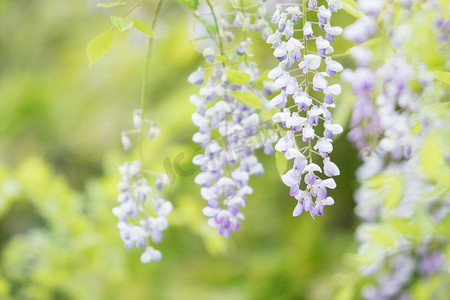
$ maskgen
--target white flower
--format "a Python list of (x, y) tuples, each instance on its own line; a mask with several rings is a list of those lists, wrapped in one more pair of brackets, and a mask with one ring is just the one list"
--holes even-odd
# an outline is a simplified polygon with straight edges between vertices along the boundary
[(329, 76), (328, 74), (324, 72), (319, 72), (321, 73), (316, 73), (313, 78), (313, 86), (315, 89), (319, 91), (324, 89), (328, 86), (328, 82), (324, 77), (324, 76), (328, 77)]
[(293, 148), (295, 146), (295, 142), (293, 136), (288, 131), (288, 134), (284, 136), (279, 140), (275, 146), (275, 150), (279, 151), (280, 152), (284, 152), (288, 150), (289, 148)]
[(132, 145), (132, 143), (130, 139), (125, 131), (123, 131), (121, 135), (121, 140), (124, 150), (127, 151), (131, 149)]
[(326, 157), (328, 154), (332, 152), (333, 148), (333, 147), (330, 141), (326, 138), (323, 138), (319, 139), (314, 147), (314, 149), (319, 151), (319, 153), (322, 157)]
[(133, 125), (136, 129), (140, 128), (142, 124), (142, 120), (141, 116), (142, 114), (142, 110), (140, 109), (136, 109), (134, 110), (133, 111)]
[(337, 26), (331, 26), (330, 24), (326, 24), (324, 28), (327, 33), (334, 36), (341, 35), (343, 31), (343, 29), (341, 27)]
[(303, 69), (303, 73), (306, 73), (310, 71), (308, 70), (315, 70), (319, 68), (321, 63), (321, 57), (317, 55), (313, 54), (307, 54), (309, 55), (305, 55), (303, 60), (298, 65), (300, 69)]
[(269, 72), (267, 77), (270, 79), (275, 80), (280, 77), (284, 73), (285, 69), (285, 68), (284, 64), (280, 63), (277, 67), (274, 68)]
[(204, 57), (206, 62), (208, 63), (212, 63), (214, 61), (215, 57), (215, 52), (213, 48), (212, 47), (208, 47), (204, 49), (202, 54), (203, 54)]
[(286, 45), (286, 47), (287, 51), (292, 52), (296, 50), (300, 50), (305, 48), (304, 47), (302, 43), (298, 40), (297, 39), (292, 37), (292, 38), (289, 39)]
[(294, 158), (303, 156), (297, 149), (293, 148), (289, 148), (286, 152), (285, 155), (286, 159), (288, 159), (289, 160)]
[(202, 85), (204, 81), (204, 69), (200, 66), (198, 69), (189, 75), (188, 80), (189, 83), (198, 85)]
[(272, 116), (272, 120), (275, 122), (286, 122), (288, 118), (289, 118), (291, 114), (290, 115), (290, 110), (287, 108), (285, 108), (282, 112), (278, 112), (276, 113)]
[(324, 174), (329, 177), (332, 177), (340, 175), (340, 173), (339, 169), (335, 163), (331, 162), (329, 157), (327, 157), (323, 160), (324, 168)]
[(343, 66), (339, 63), (336, 61), (332, 60), (332, 58), (331, 57), (327, 57), (325, 60), (325, 62), (327, 66), (326, 70), (327, 74), (332, 75), (333, 75), (338, 72), (340, 72), (343, 70)]

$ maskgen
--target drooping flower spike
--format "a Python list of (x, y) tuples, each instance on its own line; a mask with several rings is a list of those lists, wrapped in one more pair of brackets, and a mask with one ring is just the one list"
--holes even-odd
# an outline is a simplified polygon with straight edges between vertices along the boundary
[[(117, 198), (119, 205), (113, 208), (112, 212), (118, 218), (118, 222), (117, 226), (125, 248), (130, 249), (135, 247), (145, 249), (141, 256), (141, 262), (146, 263), (152, 261), (157, 262), (162, 259), (162, 255), (160, 251), (154, 248), (152, 244), (160, 243), (162, 239), (162, 233), (168, 226), (168, 222), (167, 217), (172, 210), (172, 203), (162, 198), (155, 190), (161, 191), (164, 185), (169, 184), (169, 179), (167, 175), (162, 173), (155, 173), (143, 170), (141, 159), (125, 163), (119, 168), (121, 179), (118, 184), (119, 194)], [(127, 132), (122, 132), (122, 142), (125, 150), (130, 150), (132, 145), (131, 140), (128, 136), (128, 133), (141, 134), (143, 123), (141, 111), (137, 108), (133, 113), (133, 121), (134, 129)], [(155, 123), (151, 122), (149, 134), (151, 139), (155, 136), (154, 132), (160, 130)], [(156, 176), (154, 184), (154, 188), (150, 187), (146, 174), (150, 172), (152, 176)]]
[[(118, 218), (118, 228), (125, 248), (129, 249), (134, 247), (145, 249), (140, 257), (141, 262), (148, 263), (152, 261), (157, 262), (163, 258), (161, 252), (152, 246), (161, 242), (163, 236), (162, 232), (169, 226), (167, 216), (172, 212), (172, 203), (162, 198), (158, 192), (162, 190), (163, 186), (170, 183), (168, 175), (147, 170), (143, 164), (143, 153), (142, 140), (146, 134), (151, 140), (160, 135), (160, 129), (154, 121), (146, 120), (144, 115), (145, 105), (149, 66), (152, 50), (152, 38), (151, 36), (147, 52), (147, 58), (144, 69), (143, 81), (141, 92), (141, 104), (139, 109), (134, 109), (132, 119), (133, 129), (122, 132), (121, 139), (124, 150), (129, 152), (133, 145), (131, 135), (138, 136), (139, 159), (124, 163), (119, 169), (121, 179), (118, 184), (119, 194), (117, 198), (119, 205), (112, 209), (113, 214)], [(156, 6), (152, 24), (154, 28), (163, 0), (159, 0)], [(149, 184), (148, 175), (155, 176), (154, 189)], [(140, 5), (136, 5), (130, 12)], [(143, 130), (147, 125), (148, 129)], [(193, 80), (198, 80), (195, 76)]]
[[(425, 89), (431, 85), (429, 78), (433, 78), (432, 74), (423, 69), (415, 69), (408, 61), (401, 49), (401, 30), (381, 25), (389, 30), (385, 35), (392, 36), (392, 48), (387, 47), (384, 55), (385, 61), (381, 65), (371, 59), (373, 55), (372, 51), (363, 45), (352, 48), (350, 54), (355, 58), (357, 66), (355, 70), (346, 69), (341, 75), (341, 79), (350, 83), (355, 97), (350, 125), (351, 129), (348, 137), (360, 151), (361, 155), (375, 151), (382, 156), (386, 154), (395, 160), (406, 159), (410, 158), (414, 147), (417, 143), (413, 133), (414, 126), (420, 126), (414, 115), (419, 111), (420, 105), (419, 95), (410, 88), (411, 83), (416, 79)], [(359, 0), (358, 5), (367, 13), (366, 17), (359, 19), (354, 23), (345, 28), (343, 37), (356, 43), (361, 43), (366, 41), (377, 33), (377, 23), (384, 22), (390, 23), (392, 18), (388, 12), (393, 4), (383, 0)], [(377, 18), (383, 14), (382, 22)]]
[[(356, 237), (360, 244), (357, 252), (358, 258), (362, 258), (357, 270), (361, 277), (360, 295), (366, 300), (387, 299), (409, 299), (417, 297), (416, 287), (425, 285), (433, 279), (436, 287), (429, 294), (418, 297), (434, 299), (448, 298), (448, 264), (445, 254), (448, 249), (448, 241), (438, 230), (448, 219), (450, 201), (448, 185), (437, 195), (432, 192), (437, 190), (433, 176), (425, 170), (429, 168), (430, 149), (439, 148), (439, 137), (445, 136), (449, 123), (445, 113), (427, 110), (432, 106), (446, 100), (438, 84), (434, 82), (434, 74), (428, 71), (425, 62), (430, 55), (439, 56), (449, 52), (439, 48), (448, 43), (442, 43), (442, 23), (435, 24), (436, 28), (427, 28), (436, 48), (418, 52), (411, 45), (411, 37), (405, 33), (417, 33), (422, 24), (418, 25), (417, 20), (440, 14), (448, 9), (436, 1), (358, 0), (358, 6), (368, 15), (344, 29), (344, 37), (356, 43), (362, 43), (373, 37), (384, 43), (381, 48), (358, 45), (351, 49), (350, 54), (356, 59), (356, 69), (343, 71), (341, 78), (350, 83), (355, 98), (348, 137), (360, 151), (363, 163), (355, 174), (362, 185), (355, 191), (354, 197), (356, 202), (355, 212), (362, 222), (357, 228)], [(444, 152), (437, 150), (433, 156), (442, 156), (442, 165), (446, 161)], [(405, 231), (404, 228), (420, 228), (420, 230)], [(436, 169), (444, 170), (439, 163)], [(425, 234), (420, 231), (429, 227)], [(379, 239), (380, 235), (388, 239)]]
[[(206, 71), (202, 66), (188, 77), (188, 82), (201, 86), (198, 94), (192, 95), (189, 99), (197, 108), (191, 119), (198, 130), (193, 137), (193, 141), (199, 144), (204, 152), (195, 156), (192, 162), (200, 167), (201, 171), (195, 178), (195, 183), (201, 186), (201, 196), (208, 202), (202, 213), (209, 218), (208, 225), (217, 229), (219, 234), (228, 237), (235, 231), (239, 230), (241, 222), (244, 218), (241, 208), (246, 206), (246, 196), (254, 191), (248, 184), (251, 175), (261, 176), (265, 170), (254, 154), (254, 150), (262, 148), (266, 154), (274, 153), (270, 137), (259, 136), (260, 129), (265, 126), (257, 112), (268, 102), (263, 92), (257, 90), (254, 85), (260, 74), (256, 64), (248, 60), (252, 55), (250, 46), (252, 42), (244, 33), (250, 30), (261, 31), (263, 36), (268, 36), (270, 28), (264, 18), (265, 12), (264, 6), (256, 6), (256, 12), (251, 14), (237, 1), (232, 1), (233, 15), (228, 14), (218, 15), (209, 1), (200, 4), (197, 10), (207, 7), (212, 15), (214, 31), (210, 33), (215, 45), (206, 47), (202, 52), (206, 63), (209, 63), (210, 74), (204, 79)], [(243, 40), (239, 42), (233, 40), (235, 33), (243, 30)], [(265, 84), (265, 92), (269, 94), (273, 88)], [(256, 143), (250, 143), (256, 136), (260, 140)], [(233, 69), (234, 63), (239, 63), (238, 70)], [(225, 45), (232, 50), (225, 51)], [(205, 13), (197, 15), (200, 19)], [(253, 98), (250, 102), (246, 101), (249, 97)]]
[[(333, 178), (340, 174), (339, 168), (330, 159), (329, 155), (333, 149), (332, 139), (344, 129), (338, 124), (333, 124), (330, 109), (335, 107), (334, 96), (341, 94), (341, 87), (337, 84), (329, 85), (328, 78), (343, 70), (342, 65), (333, 59), (330, 55), (334, 50), (331, 44), (342, 32), (342, 28), (330, 25), (332, 14), (341, 8), (339, 1), (327, 0), (328, 6), (322, 5), (318, 7), (318, 1), (310, 0), (297, 5), (291, 4), (277, 4), (272, 20), (278, 27), (275, 32), (267, 38), (267, 43), (272, 44), (273, 54), (278, 60), (280, 64), (269, 72), (268, 77), (274, 81), (274, 85), (281, 92), (270, 101), (270, 107), (283, 110), (273, 115), (273, 121), (279, 123), (285, 129), (285, 133), (276, 144), (275, 149), (285, 155), (286, 159), (293, 161), (293, 167), (281, 176), (283, 183), (290, 188), (289, 194), (298, 201), (292, 215), (297, 216), (304, 211), (309, 212), (313, 218), (324, 214), (324, 206), (333, 205), (335, 201), (328, 194), (327, 190), (337, 187)], [(323, 125), (324, 131), (319, 131), (319, 123)], [(309, 19), (314, 12), (316, 18)]]

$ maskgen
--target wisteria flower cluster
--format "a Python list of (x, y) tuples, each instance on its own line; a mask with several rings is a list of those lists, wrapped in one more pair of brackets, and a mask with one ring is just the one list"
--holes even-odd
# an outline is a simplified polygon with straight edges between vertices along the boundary
[[(403, 28), (399, 26), (395, 28), (387, 27), (390, 32), (384, 34), (392, 37), (392, 52), (388, 47), (385, 53), (386, 58), (382, 66), (377, 65), (376, 60), (372, 59), (374, 53), (366, 46), (356, 46), (351, 50), (351, 54), (356, 60), (357, 68), (353, 70), (347, 69), (341, 75), (342, 80), (349, 82), (356, 97), (354, 102), (350, 124), (351, 129), (348, 137), (363, 154), (374, 150), (380, 154), (389, 154), (392, 158), (397, 160), (411, 157), (412, 147), (416, 144), (412, 130), (415, 125), (420, 126), (419, 122), (413, 116), (419, 111), (421, 102), (418, 95), (410, 88), (412, 81), (417, 80), (425, 90), (432, 85), (433, 74), (428, 73), (424, 64), (415, 69), (407, 60), (401, 48), (402, 42), (400, 38)], [(361, 43), (366, 41), (377, 33), (376, 25), (383, 9), (388, 11), (383, 14), (383, 22), (391, 22), (393, 17), (388, 13), (389, 9), (388, 1), (381, 0), (377, 1), (361, 0), (357, 4), (367, 13), (367, 17), (362, 18), (345, 28), (344, 37), (356, 43)]]
[[(162, 256), (161, 252), (153, 247), (151, 243), (160, 243), (163, 237), (162, 232), (167, 229), (169, 224), (167, 218), (172, 210), (172, 203), (164, 199), (151, 188), (145, 175), (146, 171), (142, 168), (142, 164), (141, 160), (135, 160), (126, 163), (119, 168), (121, 179), (118, 184), (119, 194), (117, 198), (119, 205), (113, 208), (112, 212), (118, 218), (118, 222), (117, 226), (125, 248), (130, 249), (134, 247), (145, 249), (140, 258), (143, 263), (147, 263), (152, 261), (157, 262), (161, 260)], [(140, 134), (142, 127), (142, 112), (137, 108), (133, 113), (133, 124), (135, 128), (129, 132), (124, 131), (122, 134), (122, 141), (125, 151), (131, 148), (131, 140), (128, 136), (128, 133), (133, 133)], [(154, 182), (156, 190), (162, 190), (163, 186), (169, 183), (167, 175), (162, 173), (154, 173), (147, 171), (157, 177)], [(155, 132), (159, 133), (159, 128), (152, 122), (148, 133), (151, 138), (155, 137)]]
[[(450, 203), (448, 192), (440, 197), (430, 197), (436, 186), (423, 180), (416, 170), (420, 168), (417, 156), (413, 156), (410, 160), (400, 163), (390, 164), (382, 174), (382, 158), (374, 154), (367, 158), (363, 166), (364, 170), (359, 170), (360, 180), (368, 179), (364, 176), (371, 176), (374, 167), (378, 178), (369, 177), (369, 182), (361, 186), (354, 195), (357, 200), (356, 213), (365, 223), (359, 226), (356, 237), (360, 243), (359, 254), (371, 256), (371, 263), (360, 268), (361, 274), (365, 277), (373, 277), (374, 280), (363, 286), (362, 294), (365, 299), (391, 299), (395, 297), (409, 297), (407, 286), (413, 282), (415, 273), (420, 275), (423, 280), (427, 280), (438, 274), (445, 274), (447, 270), (443, 249), (448, 242), (445, 236), (436, 233), (432, 228), (442, 222), (448, 215), (450, 211)], [(390, 235), (397, 237), (398, 242), (394, 244), (379, 246), (380, 241), (373, 238), (376, 232), (384, 231), (387, 238), (383, 243), (389, 243)], [(398, 227), (392, 226), (392, 222), (404, 222), (411, 230), (410, 235), (398, 239), (401, 233)], [(394, 197), (398, 203), (387, 208), (383, 202)], [(395, 189), (404, 190), (401, 194), (395, 194)], [(376, 257), (372, 257), (373, 249), (376, 249)], [(378, 185), (374, 184), (375, 179), (379, 181)]]
[[(395, 55), (382, 66), (375, 71), (366, 65), (361, 63), (361, 59), (357, 59), (358, 67), (355, 71), (347, 70), (342, 73), (342, 79), (352, 84), (352, 90), (356, 97), (354, 104), (350, 126), (349, 138), (359, 150), (367, 152), (373, 149), (380, 153), (390, 153), (393, 159), (409, 158), (414, 144), (412, 129), (417, 122), (412, 117), (421, 104), (418, 97), (409, 87), (411, 81), (416, 78), (414, 70), (402, 55)], [(371, 51), (365, 48), (363, 55), (368, 55)], [(371, 145), (370, 141), (380, 141), (375, 145)], [(354, 51), (360, 56), (359, 49)]]
[[(270, 139), (263, 138), (260, 143), (252, 144), (249, 140), (256, 135), (263, 124), (256, 108), (263, 107), (263, 103), (267, 102), (262, 92), (255, 90), (251, 85), (259, 76), (258, 66), (253, 62), (247, 62), (247, 58), (251, 56), (251, 39), (246, 37), (233, 48), (233, 28), (240, 28), (244, 31), (251, 30), (262, 31), (263, 35), (267, 35), (268, 25), (264, 18), (265, 11), (263, 6), (259, 6), (254, 16), (247, 12), (245, 8), (234, 3), (233, 18), (228, 20), (229, 14), (217, 15), (211, 3), (207, 0), (207, 4), (214, 22), (216, 30), (210, 35), (217, 47), (206, 47), (203, 51), (205, 62), (213, 69), (205, 81), (205, 68), (200, 67), (188, 77), (188, 82), (201, 86), (198, 95), (192, 95), (189, 99), (197, 108), (192, 117), (193, 122), (200, 130), (194, 134), (193, 141), (199, 144), (205, 153), (194, 156), (193, 163), (199, 166), (202, 171), (195, 177), (195, 183), (202, 186), (201, 195), (207, 202), (207, 206), (203, 210), (203, 214), (209, 218), (208, 223), (212, 228), (217, 228), (219, 234), (228, 238), (233, 231), (239, 230), (241, 222), (244, 218), (241, 208), (246, 206), (246, 196), (254, 191), (247, 183), (251, 175), (261, 176), (265, 170), (254, 154), (255, 149), (262, 148), (267, 155), (273, 153), (273, 147)], [(239, 63), (239, 70), (228, 67), (224, 45), (233, 49), (229, 59), (238, 59), (243, 56), (244, 62)], [(257, 100), (252, 107), (238, 100), (239, 96), (253, 94)], [(234, 79), (233, 76), (244, 77), (243, 81)], [(196, 10), (202, 10), (201, 4)], [(220, 60), (216, 59), (217, 55), (221, 56)], [(217, 140), (214, 136), (221, 136)]]
[[(413, 31), (416, 18), (423, 17), (430, 9), (438, 11), (443, 9), (436, 1), (426, 1), (414, 4), (420, 6), (421, 12), (414, 14), (412, 1), (359, 0), (358, 5), (367, 15), (344, 29), (344, 37), (356, 43), (365, 42), (380, 30), (385, 30), (383, 41), (388, 46), (375, 52), (362, 45), (354, 47), (350, 52), (356, 60), (356, 69), (343, 71), (341, 78), (349, 82), (356, 97), (351, 117), (349, 137), (362, 153), (363, 163), (357, 172), (357, 178), (363, 184), (355, 192), (356, 214), (364, 222), (358, 227), (356, 237), (360, 243), (358, 255), (362, 262), (359, 269), (364, 281), (361, 293), (365, 299), (411, 299), (411, 287), (434, 280), (437, 287), (435, 297), (446, 288), (447, 283), (437, 279), (449, 272), (444, 252), (449, 240), (437, 230), (448, 216), (450, 205), (448, 186), (440, 189), (432, 182), (440, 180), (439, 175), (423, 171), (430, 168), (426, 152), (423, 148), (428, 146), (434, 134), (449, 126), (448, 121), (427, 113), (425, 98), (430, 102), (439, 100), (439, 92), (429, 93), (438, 89), (434, 82), (433, 74), (427, 70), (420, 53), (407, 54), (410, 38), (407, 33)], [(395, 6), (400, 4), (402, 19), (395, 19)], [(442, 167), (438, 162), (433, 168), (445, 172), (447, 160)], [(431, 148), (440, 147), (438, 141), (433, 141)], [(435, 33), (436, 38), (440, 43), (442, 33)], [(383, 55), (382, 64), (379, 60), (380, 51)], [(438, 149), (436, 155), (444, 155)]]
[[(273, 115), (273, 121), (279, 123), (286, 130), (286, 134), (277, 142), (275, 149), (285, 155), (286, 159), (293, 160), (293, 167), (282, 176), (282, 182), (290, 188), (290, 196), (295, 197), (298, 202), (292, 215), (297, 216), (307, 210), (313, 218), (324, 214), (324, 206), (334, 204), (333, 198), (328, 195), (327, 189), (334, 189), (337, 185), (332, 177), (340, 174), (339, 168), (330, 159), (329, 155), (333, 149), (332, 138), (343, 131), (342, 125), (332, 123), (333, 118), (329, 109), (335, 107), (334, 96), (341, 94), (341, 88), (339, 84), (330, 85), (327, 78), (343, 70), (342, 65), (333, 59), (330, 55), (334, 50), (331, 44), (342, 32), (342, 28), (331, 25), (331, 15), (341, 8), (339, 1), (327, 0), (328, 8), (323, 5), (319, 7), (317, 0), (303, 1), (299, 5), (289, 4), (278, 4), (271, 21), (279, 26), (275, 32), (267, 38), (267, 43), (272, 44), (273, 52), (280, 64), (269, 72), (268, 77), (274, 81), (274, 86), (282, 91), (270, 101), (270, 107), (283, 110)], [(303, 147), (297, 147), (297, 141), (301, 139)], [(315, 162), (318, 158), (321, 162), (323, 169)], [(319, 123), (323, 125), (323, 130), (320, 134)], [(296, 37), (296, 33), (302, 33), (302, 37)], [(312, 15), (316, 16), (313, 22)]]

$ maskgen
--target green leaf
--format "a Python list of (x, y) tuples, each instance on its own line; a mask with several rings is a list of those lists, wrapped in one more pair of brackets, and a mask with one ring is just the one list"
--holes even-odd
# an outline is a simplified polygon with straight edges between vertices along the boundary
[(394, 217), (390, 219), (390, 224), (394, 229), (398, 231), (403, 235), (411, 236), (415, 238), (419, 237), (419, 233), (418, 226), (417, 222), (413, 222), (408, 218), (404, 218)]
[(378, 226), (372, 230), (368, 232), (368, 233), (372, 239), (372, 241), (381, 245), (389, 247), (393, 247), (395, 244), (397, 240), (398, 236), (398, 232), (394, 230), (394, 228), (393, 227), (388, 225), (389, 224), (384, 224)]
[(257, 97), (254, 93), (247, 91), (248, 92), (234, 91), (230, 93), (234, 96), (235, 99), (244, 104), (247, 106), (254, 108), (259, 109), (264, 107), (261, 101), (258, 96)]
[(341, 288), (336, 294), (333, 299), (334, 300), (351, 300), (356, 298), (354, 298), (355, 294), (355, 287), (353, 283), (351, 284), (349, 284)]
[(228, 62), (228, 58), (222, 55), (219, 54), (215, 56), (215, 60), (218, 61), (222, 62), (226, 64)]
[(450, 72), (438, 71), (433, 71), (435, 78), (447, 84), (450, 84)]
[(91, 40), (87, 47), (87, 54), (90, 64), (91, 65), (110, 51), (114, 38), (114, 33), (111, 29), (100, 34)]
[(353, 47), (348, 48), (345, 52), (332, 55), (335, 57), (340, 57), (344, 56), (349, 55), (352, 49), (356, 47), (360, 47), (362, 46), (366, 47), (371, 48), (380, 44), (386, 40), (381, 37), (377, 37), (379, 38), (373, 38), (361, 44), (357, 45)]
[(139, 30), (145, 34), (150, 37), (154, 37), (154, 33), (152, 27), (148, 24), (142, 21), (135, 19), (130, 19), (133, 23), (133, 27)]
[(239, 85), (246, 84), (250, 82), (251, 76), (247, 73), (242, 71), (234, 70), (225, 70), (225, 72), (228, 82), (232, 84)]
[(100, 8), (108, 8), (120, 6), (124, 5), (128, 2), (119, 1), (115, 1), (117, 2), (108, 2), (98, 3), (96, 6)]
[(114, 16), (111, 16), (111, 21), (114, 26), (120, 31), (124, 31), (130, 29), (132, 26), (133, 28), (133, 22), (131, 19)]
[(441, 167), (440, 160), (442, 156), (442, 152), (441, 147), (438, 136), (436, 132), (431, 132), (425, 140), (422, 147), (420, 155), (422, 168), (425, 174), (434, 179), (438, 179), (439, 172)]
[(178, 0), (176, 1), (182, 4), (191, 9), (196, 9), (197, 5), (198, 7), (199, 1), (200, 0)]
[(411, 134), (414, 136), (420, 133), (421, 132), (423, 128), (421, 124), (419, 123), (415, 124), (411, 129)]
[(360, 9), (354, 1), (350, 0), (341, 0), (342, 8), (348, 13), (356, 18), (360, 18), (366, 16), (364, 12)]
[(402, 177), (400, 176), (392, 176), (389, 181), (388, 186), (389, 184), (389, 192), (386, 198), (385, 204), (385, 208), (389, 210), (396, 208), (401, 200), (403, 196), (404, 186), (404, 182)]
[(209, 23), (205, 20), (198, 16), (199, 15), (194, 14), (194, 18), (202, 24), (207, 30), (209, 32), (214, 35), (218, 34), (217, 33), (217, 30), (215, 26)]
[[(380, 173), (366, 180), (367, 187), (370, 189), (374, 189), (378, 190), (377, 192), (381, 195), (382, 191), (385, 191), (384, 207), (388, 210), (394, 209), (398, 204), (401, 200), (403, 196), (404, 181), (401, 175), (396, 174), (392, 174)], [(383, 201), (381, 198), (379, 202)]]
[(440, 118), (446, 118), (450, 112), (450, 102), (442, 102), (438, 103), (434, 103), (426, 104), (424, 102), (423, 108), (425, 111), (433, 117), (433, 119)]
[(276, 167), (278, 172), (280, 176), (284, 174), (286, 172), (287, 166), (287, 160), (283, 153), (276, 151), (275, 153)]
[(272, 120), (272, 116), (276, 113), (281, 111), (275, 108), (274, 109), (266, 110), (262, 111), (260, 115), (261, 119), (261, 120), (266, 121), (270, 121)]
[[(418, 280), (413, 284), (411, 288), (412, 292), (412, 300), (433, 299), (438, 299), (438, 297), (436, 297), (436, 293), (438, 292), (439, 288), (439, 276), (434, 276), (430, 279), (426, 280)], [(447, 289), (444, 284), (444, 290), (446, 290)]]
[(269, 71), (270, 70), (267, 70), (265, 71), (261, 74), (260, 74), (253, 84), (262, 83), (260, 82), (271, 80), (267, 78)]
[(233, 63), (236, 63), (242, 56), (237, 53), (238, 52), (233, 52), (230, 56), (229, 54), (228, 60)]

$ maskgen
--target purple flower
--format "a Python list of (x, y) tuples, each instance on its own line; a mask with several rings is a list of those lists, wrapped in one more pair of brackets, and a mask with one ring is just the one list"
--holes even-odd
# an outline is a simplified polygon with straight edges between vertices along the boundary
[[(335, 182), (327, 179), (322, 180), (316, 174), (320, 173), (326, 176), (336, 176), (339, 172), (336, 165), (328, 159), (325, 160), (323, 173), (319, 166), (313, 162), (316, 158), (322, 160), (330, 154), (333, 149), (331, 141), (334, 135), (342, 132), (342, 127), (337, 124), (331, 124), (332, 117), (329, 108), (335, 107), (333, 96), (341, 94), (341, 87), (337, 84), (329, 85), (326, 78), (343, 70), (342, 65), (327, 56), (334, 51), (330, 44), (336, 36), (342, 34), (342, 29), (337, 26), (330, 26), (331, 14), (341, 7), (338, 1), (328, 0), (328, 9), (324, 6), (317, 8), (317, 1), (309, 1), (301, 5), (308, 5), (309, 10), (318, 10), (317, 21), (307, 20), (307, 15), (302, 14), (303, 7), (288, 4), (284, 12), (279, 5), (272, 19), (277, 20), (279, 33), (270, 36), (266, 42), (273, 45), (275, 57), (279, 60), (279, 64), (269, 72), (268, 77), (274, 81), (274, 86), (282, 90), (270, 102), (268, 106), (284, 110), (274, 114), (273, 121), (281, 124), (287, 131), (285, 135), (280, 137), (275, 146), (275, 150), (283, 153), (288, 160), (294, 160), (293, 167), (280, 177), (283, 182), (289, 189), (289, 194), (298, 201), (292, 215), (297, 216), (305, 210), (310, 212), (313, 218), (317, 215), (323, 215), (325, 205), (332, 205), (335, 201), (327, 195), (327, 188), (335, 188)], [(300, 24), (305, 40), (311, 39), (313, 34), (312, 24), (318, 24), (321, 29), (316, 31), (316, 45), (318, 54), (301, 54), (308, 53), (307, 44), (293, 37), (292, 33), (296, 23)], [(322, 122), (325, 128), (324, 137), (318, 136), (316, 128)], [(326, 72), (317, 72), (321, 65), (322, 58), (326, 65)], [(316, 91), (323, 92), (323, 99), (315, 94), (311, 96), (311, 88)], [(290, 97), (294, 100), (295, 106), (286, 107)], [(304, 73), (296, 76), (291, 74), (299, 69)], [(298, 60), (298, 69), (292, 69)]]

